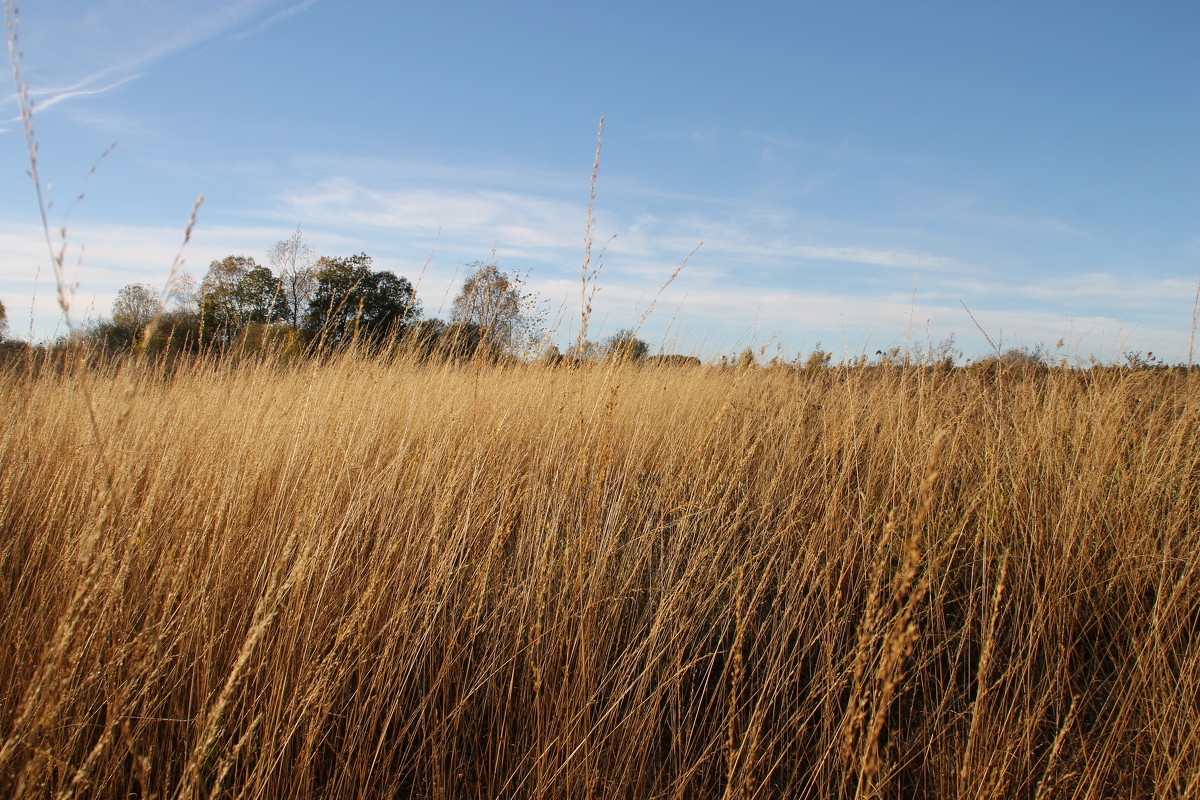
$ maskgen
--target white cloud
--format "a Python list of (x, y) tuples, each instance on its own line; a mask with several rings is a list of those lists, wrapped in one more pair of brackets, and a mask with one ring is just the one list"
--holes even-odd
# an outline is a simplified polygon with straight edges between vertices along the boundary
[[(966, 263), (949, 254), (873, 244), (888, 240), (888, 231), (867, 231), (863, 238), (872, 244), (856, 244), (852, 228), (832, 233), (842, 242), (816, 242), (791, 216), (768, 207), (745, 208), (734, 214), (694, 207), (683, 213), (634, 211), (627, 219), (604, 203), (602, 195), (593, 258), (606, 246), (595, 310), (597, 325), (614, 329), (635, 320), (680, 260), (702, 240), (703, 246), (678, 281), (662, 297), (650, 329), (658, 331), (681, 302), (679, 329), (725, 331), (725, 340), (737, 341), (756, 325), (760, 331), (779, 330), (784, 339), (819, 336), (804, 331), (845, 331), (850, 341), (885, 346), (900, 336), (943, 338), (956, 330), (970, 353), (987, 347), (958, 301), (985, 306), (974, 313), (991, 335), (1020, 336), (1023, 341), (1056, 341), (1061, 337), (1093, 344), (1095, 352), (1112, 352), (1118, 335), (1159, 343), (1178, 342), (1180, 333), (1152, 318), (1123, 321), (1121, 310), (1159, 310), (1179, 294), (1184, 281), (1108, 274), (1000, 279), (986, 263)], [(379, 190), (369, 181), (338, 177), (289, 194), (287, 216), (357, 229), (366, 237), (430, 237), (440, 227), (443, 235), (422, 296), (433, 311), (457, 288), (452, 272), (461, 263), (482, 258), (495, 242), (502, 266), (533, 266), (533, 289), (562, 303), (568, 320), (577, 317), (584, 205), (525, 188), (515, 177), (511, 191), (425, 184), (418, 190)], [(909, 274), (919, 274), (915, 304)]]
[(830, 247), (800, 246), (795, 249), (796, 255), (808, 259), (902, 268), (907, 270), (922, 269), (953, 269), (957, 264), (952, 258), (900, 250), (878, 250), (860, 247)]
[[(1163, 298), (1157, 306), (1150, 301), (1141, 317), (1094, 311), (1088, 303), (1068, 308), (1078, 315), (1063, 313), (1069, 280), (1052, 278), (1033, 284), (965, 280), (955, 274), (934, 274), (919, 287), (915, 301), (907, 281), (894, 281), (890, 289), (813, 282), (800, 288), (745, 280), (724, 259), (701, 251), (674, 284), (665, 289), (642, 333), (648, 342), (707, 355), (778, 341), (791, 354), (822, 340), (826, 347), (855, 354), (909, 342), (939, 341), (954, 331), (968, 355), (987, 354), (988, 345), (958, 301), (962, 296), (987, 335), (1008, 345), (1065, 340), (1068, 354), (1097, 354), (1114, 359), (1127, 349), (1152, 350), (1171, 359), (1186, 357), (1191, 292), (1175, 316), (1153, 313), (1180, 293), (1182, 281), (1137, 279), (1148, 298)], [(182, 226), (119, 226), (80, 224), (69, 232), (72, 244), (67, 255), (68, 282), (75, 286), (71, 311), (76, 320), (108, 314), (113, 297), (122, 285), (139, 282), (162, 287), (181, 242)], [(428, 314), (445, 313), (461, 281), (460, 264), (486, 257), (491, 242), (444, 234), (427, 269), (421, 272), (435, 233), (413, 229), (398, 237), (391, 227), (347, 229), (325, 222), (304, 228), (307, 236), (326, 254), (345, 254), (366, 248), (379, 268), (392, 270), (419, 284), (419, 296)], [(44, 240), (37, 225), (0, 224), (0, 292), (17, 335), (25, 334), (24, 310), (33, 306), (38, 337), (52, 336), (59, 318)], [(561, 213), (561, 233), (546, 238), (537, 226), (527, 226), (529, 262), (515, 245), (498, 253), (507, 268), (534, 266), (529, 283), (560, 315), (559, 340), (565, 342), (579, 326), (581, 235), (570, 230), (573, 214)], [(595, 339), (638, 321), (686, 251), (669, 253), (610, 252), (616, 264), (601, 271), (589, 336)], [(260, 225), (199, 226), (184, 253), (187, 270), (201, 278), (210, 262), (231, 254), (246, 254), (264, 262), (267, 247), (290, 234), (295, 222)], [(519, 209), (538, 205), (522, 197), (440, 198), (435, 193), (423, 199), (451, 214), (474, 206), (474, 234), (486, 233), (496, 220), (515, 225)], [(1134, 291), (1130, 278), (1099, 274), (1088, 277), (1091, 285), (1110, 299)], [(894, 275), (890, 257), (877, 257), (868, 252), (843, 254), (859, 263), (870, 257)], [(1029, 308), (1030, 296), (1044, 297), (1045, 308)], [(396, 199), (391, 209), (408, 208), (413, 198)], [(545, 237), (550, 255), (535, 245)]]
[[(419, 189), (379, 190), (347, 177), (335, 177), (286, 195), (283, 217), (320, 220), (325, 225), (406, 233), (429, 233), (441, 229), (444, 242), (470, 241), (475, 251), (495, 245), (508, 257), (541, 261), (570, 259), (572, 263), (582, 255), (585, 204), (522, 191), (428, 187)], [(802, 267), (806, 262), (827, 262), (907, 270), (954, 270), (958, 262), (945, 255), (892, 248), (815, 243), (787, 230), (787, 220), (751, 210), (735, 218), (692, 213), (654, 216), (639, 212), (628, 223), (619, 215), (601, 209), (594, 241), (598, 251), (613, 233), (617, 237), (607, 245), (609, 262), (618, 273), (639, 274), (670, 268), (703, 241), (701, 261), (754, 261), (767, 271), (782, 264)], [(723, 271), (710, 268), (708, 277), (719, 278)]]
[(1146, 271), (1135, 274), (1118, 274), (1107, 272), (1097, 272), (1006, 280), (979, 277), (968, 279), (951, 278), (939, 285), (937, 291), (982, 298), (994, 297), (1032, 300), (1068, 309), (1082, 307), (1116, 309), (1159, 309), (1188, 306), (1196, 287), (1195, 283), (1183, 278), (1155, 276)]
[(442, 230), (447, 238), (473, 237), (481, 247), (496, 242), (503, 250), (555, 250), (577, 247), (582, 237), (582, 211), (576, 205), (536, 195), (490, 190), (417, 189), (388, 191), (369, 188), (346, 178), (333, 178), (321, 182), (310, 190), (291, 193), (284, 197), (286, 208), (282, 213), (289, 218), (318, 219), (323, 225), (422, 233)]
[[(982, 353), (988, 347), (959, 303), (963, 298), (989, 335), (1022, 342), (1069, 340), (1092, 352), (1118, 354), (1118, 338), (1164, 354), (1186, 350), (1187, 324), (1161, 312), (1185, 295), (1188, 319), (1195, 286), (1172, 276), (1123, 275), (1097, 270), (1085, 275), (1039, 274), (1032, 281), (951, 252), (921, 252), (914, 231), (812, 221), (766, 204), (702, 203), (646, 209), (635, 186), (601, 195), (592, 258), (604, 261), (593, 321), (594, 337), (636, 321), (682, 258), (704, 242), (679, 279), (664, 292), (646, 328), (649, 341), (678, 334), (709, 353), (752, 340), (761, 343), (774, 333), (789, 348), (844, 341), (851, 352), (887, 347), (901, 338), (939, 340), (955, 330), (968, 353)], [(185, 257), (194, 276), (201, 277), (209, 262), (235, 252), (263, 260), (268, 246), (291, 233), (298, 219), (322, 255), (371, 254), (378, 269), (389, 269), (419, 284), (419, 295), (428, 313), (444, 313), (461, 282), (460, 265), (489, 258), (493, 247), (502, 268), (531, 270), (530, 287), (563, 311), (563, 332), (577, 326), (586, 198), (566, 177), (544, 172), (530, 177), (506, 167), (476, 170), (467, 165), (443, 171), (435, 165), (379, 163), (376, 175), (329, 171), (330, 164), (312, 160), (294, 177), (293, 188), (252, 224), (208, 225), (203, 217)], [(137, 281), (161, 286), (178, 247), (182, 227), (79, 225), (71, 233), (72, 240), (88, 243), (81, 267), (72, 268), (80, 305), (92, 300), (102, 314), (120, 286)], [(30, 281), (34, 265), (47, 263), (39, 229), (0, 225), (0, 291), (10, 308), (28, 305)], [(43, 329), (52, 326), (55, 314), (39, 305)], [(436, 239), (436, 251), (426, 270), (424, 262)], [(43, 270), (42, 291), (53, 298)], [(915, 302), (911, 277), (920, 274)]]
[[(172, 263), (180, 252), (183, 228), (80, 224), (69, 229), (64, 271), (68, 292), (73, 295), (72, 316), (82, 312), (94, 300), (98, 313), (107, 314), (109, 304), (119, 288), (129, 283), (143, 283), (162, 288), (167, 281)], [(0, 290), (6, 305), (29, 305), (36, 282), (38, 302), (47, 297), (53, 304), (53, 315), (57, 317), (56, 287), (47, 247), (40, 227), (32, 224), (0, 224)], [(288, 235), (288, 229), (267, 227), (215, 228), (197, 227), (191, 243), (181, 251), (184, 268), (199, 278), (205, 272), (209, 263), (232, 253), (243, 253), (262, 261), (264, 252), (271, 243)], [(46, 315), (46, 306), (39, 305), (39, 314)]]

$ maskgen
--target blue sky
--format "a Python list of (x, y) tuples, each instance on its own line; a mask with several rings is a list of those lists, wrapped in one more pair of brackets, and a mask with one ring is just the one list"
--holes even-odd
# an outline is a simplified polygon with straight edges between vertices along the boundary
[[(699, 246), (641, 330), (655, 347), (710, 356), (751, 346), (791, 357), (821, 342), (838, 356), (940, 340), (953, 333), (968, 356), (985, 354), (989, 346), (967, 313), (1004, 346), (1045, 344), (1071, 358), (1149, 349), (1171, 361), (1187, 359), (1200, 263), (1200, 4), (1193, 2), (840, 2), (378, 3), (353, 0), (212, 0), (39, 0), (20, 9), (19, 43), (32, 92), (43, 182), (50, 184), (55, 227), (97, 155), (114, 142), (67, 220), (74, 316), (104, 316), (121, 285), (164, 282), (196, 195), (207, 196), (185, 261), (198, 279), (213, 259), (240, 253), (259, 259), (299, 223), (321, 255), (370, 254), (377, 265), (412, 279), (428, 314), (449, 308), (465, 263), (495, 258), (501, 269), (523, 272), (560, 317), (563, 342), (576, 329), (588, 190), (599, 117), (606, 117), (596, 204), (596, 247), (605, 247), (591, 331), (603, 335), (636, 321), (680, 262)], [(0, 288), (15, 334), (53, 335), (58, 315), (12, 88), (0, 90)]]

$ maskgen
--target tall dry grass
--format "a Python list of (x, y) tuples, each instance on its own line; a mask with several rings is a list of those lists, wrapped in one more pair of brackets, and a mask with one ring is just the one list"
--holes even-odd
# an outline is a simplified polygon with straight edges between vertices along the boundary
[(300, 365), (201, 363), (169, 370), (126, 362), (91, 374), (95, 429), (72, 371), (3, 375), (0, 432), (0, 792), (7, 796), (556, 798), (1181, 797), (1200, 795), (1200, 377), (1196, 373), (843, 369), (821, 371), (440, 366), (353, 355)]

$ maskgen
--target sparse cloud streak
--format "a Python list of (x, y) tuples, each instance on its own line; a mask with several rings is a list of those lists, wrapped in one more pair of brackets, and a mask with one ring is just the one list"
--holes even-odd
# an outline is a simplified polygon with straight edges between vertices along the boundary
[(246, 29), (233, 34), (233, 39), (241, 39), (261, 33), (272, 26), (304, 11), (316, 4), (320, 0), (303, 0), (303, 2), (297, 3), (272, 15), (260, 22)]
[[(44, 111), (64, 101), (75, 97), (94, 96), (108, 92), (120, 87), (139, 77), (136, 73), (124, 77), (102, 86), (86, 88), (88, 84), (92, 83), (91, 79), (84, 81), (80, 86), (85, 88), (75, 88), (60, 90), (46, 90), (33, 98), (35, 112)], [(17, 121), (21, 117), (17, 117), (12, 121)]]
[[(103, 36), (93, 37), (99, 50), (95, 57), (103, 65), (81, 77), (76, 76), (65, 89), (41, 88), (31, 83), (31, 92), (35, 101), (35, 110), (46, 110), (67, 100), (106, 93), (142, 76), (146, 70), (162, 59), (200, 44), (229, 31), (271, 5), (271, 0), (239, 0), (208, 7), (199, 15), (182, 12), (172, 15), (141, 37), (132, 37), (135, 44), (132, 50), (118, 46), (104, 51)], [(312, 6), (318, 0), (305, 0), (272, 15), (236, 36), (242, 36), (261, 31)], [(112, 25), (127, 24), (135, 26), (139, 23), (134, 17), (123, 21), (122, 14), (135, 15), (136, 9), (123, 10), (119, 8), (90, 11), (95, 25), (107, 13), (112, 13)], [(1, 105), (9, 106), (15, 103), (16, 95), (8, 95)], [(70, 69), (69, 57), (58, 69)]]

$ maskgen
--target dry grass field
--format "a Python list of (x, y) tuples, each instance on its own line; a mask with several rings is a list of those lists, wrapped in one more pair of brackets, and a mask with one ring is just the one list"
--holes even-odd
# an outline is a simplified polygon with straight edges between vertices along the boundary
[(0, 375), (0, 794), (10, 797), (813, 798), (1198, 797), (1200, 782), (1200, 372), (826, 368), (822, 370), (444, 365), (350, 355), (295, 364), (205, 362), (172, 370), (130, 363), (93, 369), (85, 382), (71, 370)]

